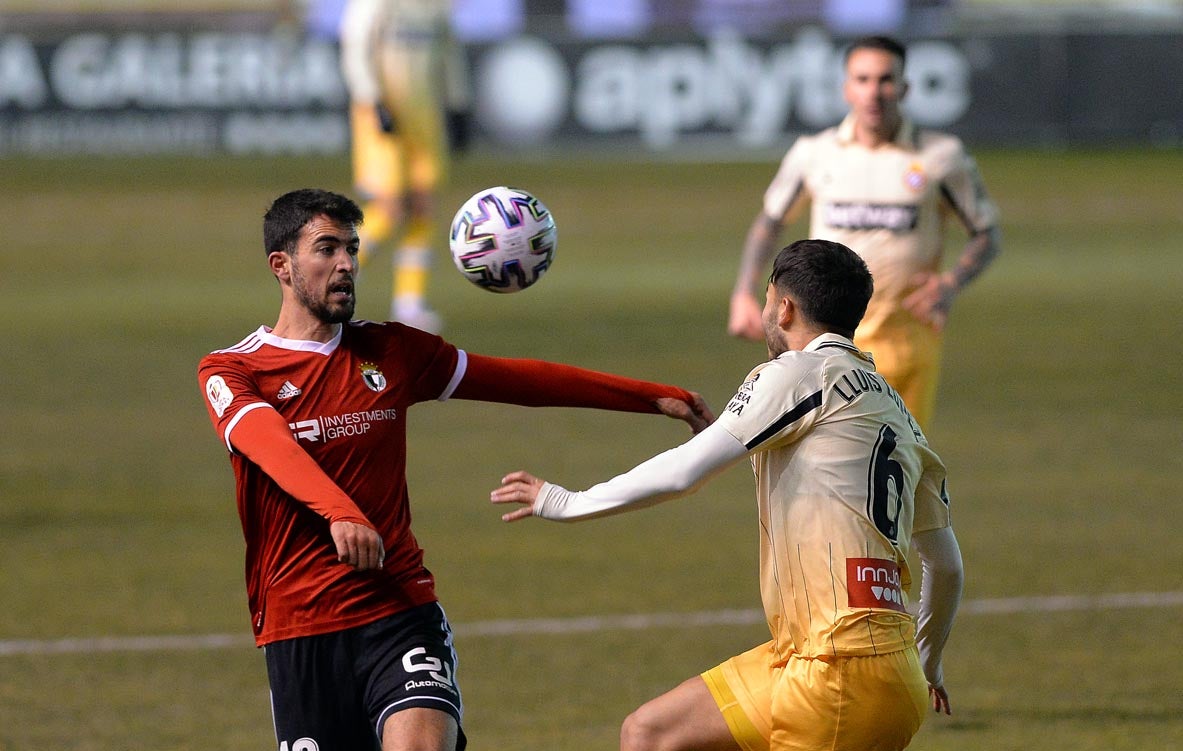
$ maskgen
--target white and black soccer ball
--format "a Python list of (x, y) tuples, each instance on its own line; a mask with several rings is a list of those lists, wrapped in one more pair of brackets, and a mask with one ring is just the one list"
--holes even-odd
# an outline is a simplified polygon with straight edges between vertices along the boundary
[(537, 198), (524, 190), (499, 185), (477, 192), (462, 205), (450, 224), (449, 245), (455, 265), (468, 280), (489, 291), (501, 293), (517, 292), (534, 284), (552, 264), (557, 242), (557, 231), (553, 216)]

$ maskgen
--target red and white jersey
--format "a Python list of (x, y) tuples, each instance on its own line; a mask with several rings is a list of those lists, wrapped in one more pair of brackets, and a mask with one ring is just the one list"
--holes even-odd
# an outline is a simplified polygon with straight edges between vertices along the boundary
[[(396, 323), (353, 322), (342, 325), (335, 340), (323, 343), (282, 339), (263, 326), (235, 346), (204, 356), (197, 371), (214, 427), (228, 449), (236, 480), (237, 503), (246, 544), (246, 579), (252, 622), (257, 644), (351, 628), (436, 599), (432, 574), (423, 566), (423, 553), (411, 531), (406, 475), (406, 410), (416, 402), (448, 398), (464, 375), (465, 354), (439, 337)], [(244, 416), (260, 408), (279, 412), (298, 444), (357, 507), (351, 515), (348, 503), (326, 517), (283, 490), (273, 477), (235, 450), (235, 430)], [(356, 519), (356, 509), (381, 534), (387, 551), (383, 569), (360, 572), (339, 561), (330, 532), (330, 519)]]

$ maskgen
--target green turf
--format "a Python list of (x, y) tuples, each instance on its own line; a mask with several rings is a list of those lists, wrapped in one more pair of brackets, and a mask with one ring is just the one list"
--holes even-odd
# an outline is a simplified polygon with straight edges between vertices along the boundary
[[(200, 356), (272, 321), (279, 296), (264, 264), (258, 223), (270, 197), (307, 183), (348, 189), (344, 160), (193, 160), (5, 161), (0, 170), (0, 224), (10, 237), (0, 256), (0, 319), (6, 324), (0, 370), (0, 640), (248, 632), (230, 468), (205, 416), (193, 371)], [(933, 442), (950, 466), (957, 525), (968, 568), (967, 598), (1183, 590), (1183, 548), (1172, 522), (1183, 488), (1183, 414), (1177, 334), (1183, 315), (1183, 225), (1178, 198), (1179, 152), (1057, 153), (985, 152), (978, 159), (1004, 216), (1004, 255), (953, 311)], [(680, 425), (653, 417), (454, 402), (418, 406), (411, 414), (411, 485), (416, 525), (458, 637), (473, 748), (614, 749), (619, 722), (633, 706), (762, 638), (762, 626), (666, 628), (552, 636), (465, 637), (464, 625), (494, 619), (757, 608), (754, 505), (749, 474), (737, 467), (688, 500), (585, 525), (501, 524), (484, 498), (502, 472), (521, 467), (575, 487), (606, 477), (685, 437)], [(441, 261), (431, 289), (454, 343), (475, 352), (548, 358), (688, 385), (720, 408), (762, 350), (724, 336), (726, 302), (742, 238), (775, 165), (647, 165), (589, 160), (544, 163), (460, 162), (443, 203), (446, 214), (477, 188), (508, 182), (536, 192), (556, 214), (561, 237), (556, 263), (540, 286), (515, 296), (492, 296), (469, 285)], [(1178, 608), (962, 617), (948, 652), (947, 675), (957, 715), (927, 722), (915, 749), (1162, 749), (1183, 747), (1183, 613)], [(0, 656), (0, 749), (254, 749), (272, 747), (262, 656), (246, 648), (133, 654)], [(383, 317), (388, 280), (385, 260), (363, 276), (360, 316)]]

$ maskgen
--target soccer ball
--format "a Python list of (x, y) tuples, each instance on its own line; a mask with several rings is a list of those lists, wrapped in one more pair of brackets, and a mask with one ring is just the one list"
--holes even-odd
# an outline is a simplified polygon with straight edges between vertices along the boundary
[(501, 293), (516, 292), (535, 284), (552, 263), (557, 241), (557, 230), (551, 213), (536, 197), (523, 190), (502, 186), (481, 190), (466, 201), (456, 214), (450, 226), (449, 245), (455, 265), (468, 280), (489, 291)]

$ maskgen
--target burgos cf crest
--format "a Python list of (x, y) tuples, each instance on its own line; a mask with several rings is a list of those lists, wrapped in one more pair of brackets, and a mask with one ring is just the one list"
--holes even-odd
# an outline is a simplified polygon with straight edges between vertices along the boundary
[(376, 365), (372, 363), (362, 363), (360, 367), (360, 372), (365, 385), (374, 392), (381, 392), (386, 388), (387, 384), (386, 378)]

